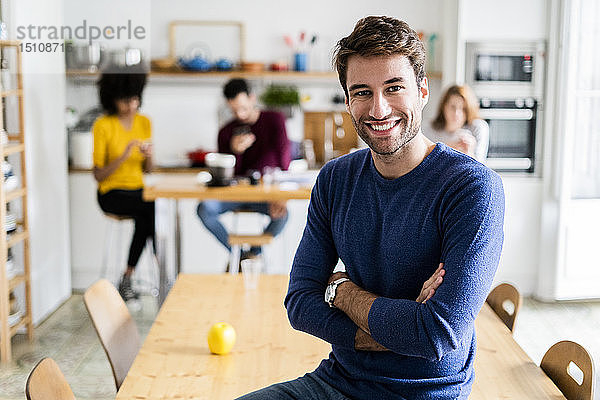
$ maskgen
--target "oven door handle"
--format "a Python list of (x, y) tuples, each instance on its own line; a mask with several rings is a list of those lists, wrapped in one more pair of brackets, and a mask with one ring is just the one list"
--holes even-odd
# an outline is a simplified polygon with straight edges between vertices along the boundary
[(512, 120), (529, 120), (533, 119), (533, 110), (529, 109), (480, 109), (480, 114), (481, 118), (486, 119)]

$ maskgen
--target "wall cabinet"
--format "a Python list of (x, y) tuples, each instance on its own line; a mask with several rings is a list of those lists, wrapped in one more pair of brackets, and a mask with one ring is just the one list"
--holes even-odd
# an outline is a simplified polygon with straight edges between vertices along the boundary
[(358, 147), (358, 137), (350, 116), (346, 111), (339, 112), (304, 112), (304, 132), (305, 146), (312, 146), (314, 153), (315, 160), (320, 166), (331, 159), (347, 153)]

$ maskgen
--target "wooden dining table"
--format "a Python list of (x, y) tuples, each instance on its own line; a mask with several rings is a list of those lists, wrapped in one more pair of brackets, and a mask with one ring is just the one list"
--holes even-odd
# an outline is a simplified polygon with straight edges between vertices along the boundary
[(143, 191), (143, 198), (148, 201), (156, 201), (156, 222), (157, 258), (159, 266), (159, 304), (162, 304), (170, 288), (171, 277), (176, 277), (181, 270), (181, 228), (178, 201), (184, 199), (229, 201), (234, 202), (265, 202), (295, 200), (309, 200), (312, 188), (312, 182), (295, 182), (287, 181), (264, 184), (252, 185), (242, 182), (226, 186), (208, 186), (197, 181), (196, 174), (168, 174), (146, 184)]
[[(261, 275), (257, 289), (245, 289), (243, 277), (228, 274), (216, 275), (181, 274), (170, 292), (116, 397), (120, 400), (232, 399), (249, 392), (277, 382), (293, 379), (315, 369), (331, 350), (329, 343), (295, 330), (289, 324), (283, 302), (289, 277), (281, 275)], [(509, 331), (486, 303), (476, 320), (477, 342), (477, 353), (475, 361), (475, 380), (470, 398), (478, 400), (519, 399), (565, 399), (562, 394), (544, 373), (517, 344)], [(209, 328), (216, 322), (229, 322), (237, 331), (237, 341), (230, 354), (218, 356), (210, 353), (206, 339)]]

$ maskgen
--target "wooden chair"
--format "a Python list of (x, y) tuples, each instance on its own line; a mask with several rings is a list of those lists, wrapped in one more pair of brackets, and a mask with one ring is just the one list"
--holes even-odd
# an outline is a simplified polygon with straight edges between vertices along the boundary
[[(502, 283), (494, 288), (487, 297), (486, 301), (494, 311), (509, 329), (512, 333), (515, 324), (515, 320), (522, 303), (522, 298), (519, 292), (513, 285), (506, 283)], [(504, 305), (507, 301), (512, 304), (512, 313), (510, 313), (505, 309)]]
[(25, 390), (27, 400), (75, 400), (74, 394), (60, 369), (54, 360), (50, 358), (43, 358), (32, 370), (27, 379)]
[(125, 303), (114, 286), (107, 280), (101, 279), (85, 291), (84, 298), (85, 305), (110, 363), (113, 373), (117, 390), (119, 389), (129, 370), (140, 348), (140, 338), (137, 328)]
[[(571, 341), (560, 341), (549, 348), (542, 360), (540, 366), (561, 391), (568, 400), (591, 400), (593, 397), (593, 390), (594, 370), (593, 361), (590, 355), (583, 346)], [(568, 367), (572, 361), (583, 373), (583, 379), (581, 385), (572, 377), (568, 371)]]

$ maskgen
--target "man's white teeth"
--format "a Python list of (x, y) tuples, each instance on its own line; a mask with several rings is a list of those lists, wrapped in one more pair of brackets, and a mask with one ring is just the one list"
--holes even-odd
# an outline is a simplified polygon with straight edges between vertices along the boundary
[(387, 130), (393, 127), (396, 123), (396, 121), (395, 121), (384, 124), (378, 125), (370, 124), (371, 128), (374, 130), (378, 131), (382, 131)]

